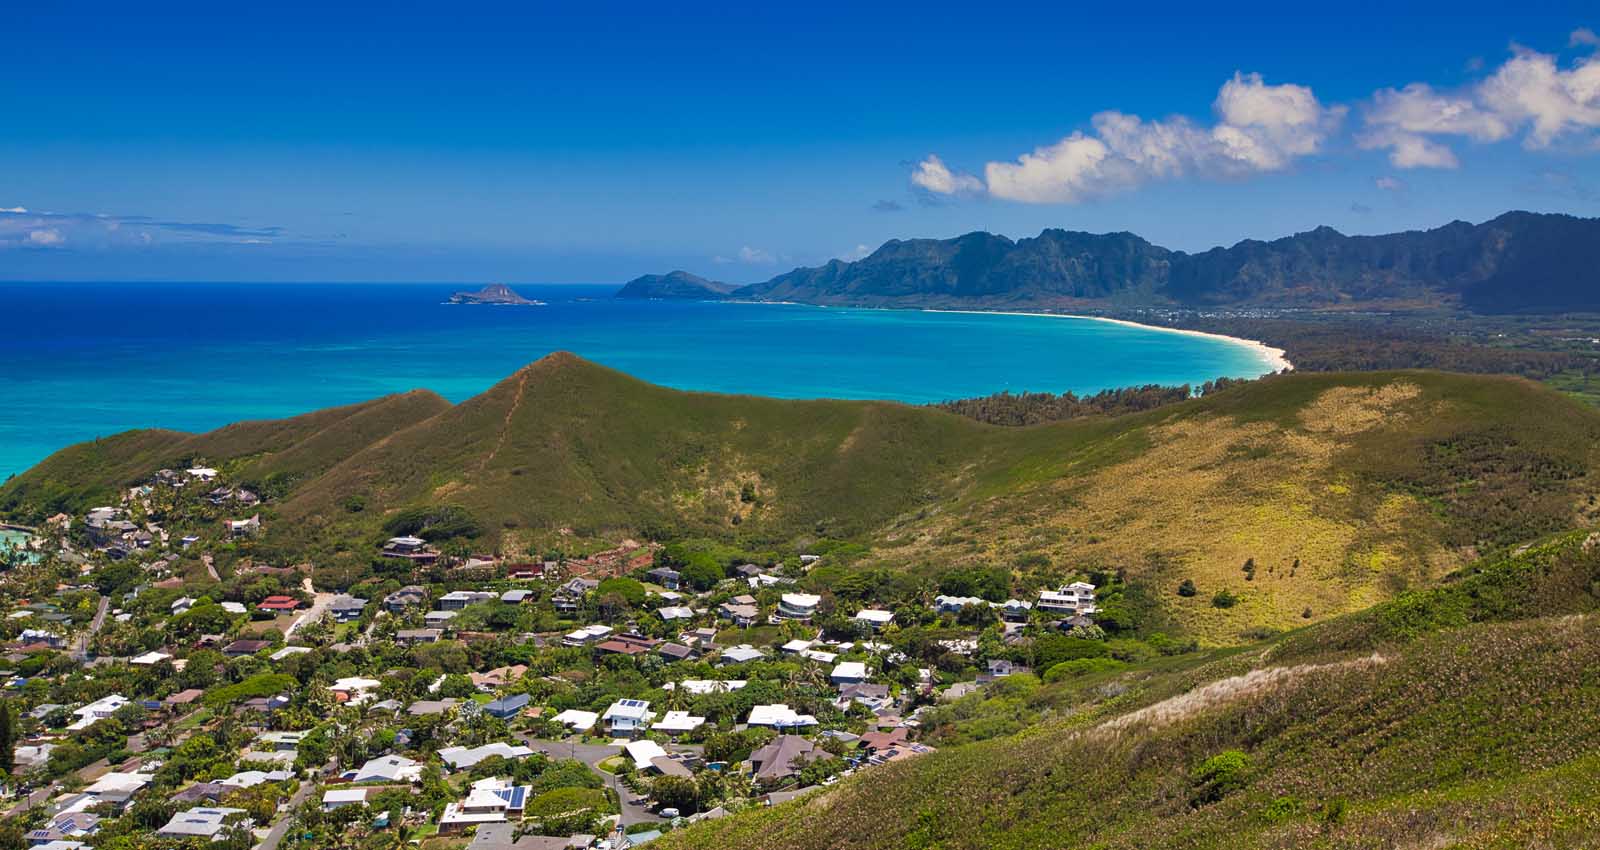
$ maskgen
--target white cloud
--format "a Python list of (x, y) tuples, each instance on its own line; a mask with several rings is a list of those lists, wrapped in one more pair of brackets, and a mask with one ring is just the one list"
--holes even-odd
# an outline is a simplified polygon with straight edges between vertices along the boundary
[(936, 155), (930, 155), (918, 164), (911, 177), (911, 182), (915, 185), (934, 193), (948, 195), (957, 195), (978, 193), (983, 190), (983, 183), (972, 175), (953, 171)]
[[(1398, 168), (1454, 168), (1460, 165), (1456, 154), (1440, 137), (1462, 138), (1481, 143), (1499, 142), (1521, 132), (1524, 148), (1543, 149), (1568, 136), (1594, 145), (1600, 122), (1600, 62), (1591, 54), (1564, 71), (1552, 55), (1515, 47), (1512, 57), (1486, 77), (1454, 93), (1441, 93), (1424, 83), (1413, 83), (1402, 88), (1378, 91), (1364, 109), (1364, 128), (1355, 138), (1361, 148), (1388, 150), (1391, 164)], [(1572, 33), (1572, 45), (1600, 46), (1600, 39), (1586, 29)]]
[(857, 244), (854, 248), (839, 255), (838, 259), (848, 262), (853, 262), (864, 258), (870, 255), (873, 249), (865, 244)]
[(0, 208), (0, 213), (15, 214), (24, 214), (29, 213), (27, 209), (18, 205), (17, 207), (7, 208)]
[(751, 264), (772, 264), (777, 262), (777, 258), (771, 253), (763, 249), (747, 246), (742, 246), (734, 257), (719, 255), (712, 257), (712, 262), (720, 264), (740, 263)]
[(995, 197), (1030, 203), (1073, 203), (1129, 189), (1151, 180), (1189, 176), (1234, 177), (1286, 169), (1298, 158), (1318, 152), (1344, 115), (1345, 108), (1323, 106), (1308, 87), (1290, 84), (1268, 86), (1259, 74), (1236, 74), (1220, 88), (1213, 106), (1219, 122), (1207, 128), (1183, 117), (1149, 121), (1113, 109), (1091, 117), (1092, 133), (1076, 132), (1058, 142), (1037, 148), (1011, 162), (988, 162), (983, 181), (950, 172), (935, 155), (920, 163), (911, 181), (927, 190), (943, 194), (974, 193), (984, 188)]
[(28, 244), (39, 246), (53, 246), (62, 244), (65, 240), (60, 230), (53, 228), (33, 230), (27, 234)]
[(1600, 46), (1600, 35), (1597, 35), (1595, 31), (1587, 27), (1580, 27), (1572, 32), (1569, 37), (1568, 47), (1591, 46)]
[(1394, 192), (1403, 190), (1406, 184), (1401, 180), (1392, 176), (1382, 176), (1374, 179), (1374, 185), (1381, 190)]

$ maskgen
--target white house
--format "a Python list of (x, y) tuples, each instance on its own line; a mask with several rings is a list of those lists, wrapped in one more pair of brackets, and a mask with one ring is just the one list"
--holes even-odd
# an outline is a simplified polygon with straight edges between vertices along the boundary
[(682, 687), (689, 693), (697, 696), (738, 690), (746, 686), (747, 680), (684, 680), (677, 683), (668, 682), (662, 686), (664, 690), (672, 690), (678, 687)]
[(691, 715), (685, 711), (668, 711), (662, 718), (654, 723), (651, 728), (655, 731), (665, 733), (670, 735), (686, 733), (698, 728), (706, 722), (705, 717)]
[(222, 839), (232, 827), (247, 830), (254, 824), (245, 816), (245, 810), (236, 808), (198, 807), (174, 815), (156, 834), (164, 838), (201, 838), (212, 841)]
[(1095, 589), (1093, 585), (1085, 582), (1076, 582), (1062, 587), (1054, 591), (1047, 590), (1041, 591), (1036, 606), (1039, 610), (1057, 613), (1090, 614), (1095, 612)]
[(941, 613), (959, 613), (964, 607), (976, 605), (984, 606), (989, 605), (988, 601), (979, 597), (940, 595), (935, 597), (934, 609)]
[(856, 622), (868, 626), (874, 630), (879, 630), (892, 623), (894, 614), (890, 611), (877, 609), (864, 609), (857, 612), (854, 618)]
[(567, 709), (552, 717), (552, 721), (563, 725), (574, 731), (583, 731), (593, 728), (600, 716), (594, 712), (572, 709)]
[(529, 747), (501, 742), (493, 742), (476, 747), (467, 747), (455, 746), (443, 748), (438, 751), (438, 756), (454, 770), (470, 769), (489, 757), (498, 756), (505, 759), (516, 759), (528, 757), (534, 753)]
[(420, 777), (423, 765), (405, 757), (389, 755), (369, 760), (359, 769), (346, 772), (345, 777), (352, 782), (416, 782)]
[(808, 620), (816, 614), (817, 607), (821, 600), (820, 596), (812, 594), (792, 593), (784, 593), (780, 598), (777, 614), (781, 619), (802, 620)]
[(474, 782), (466, 798), (459, 803), (447, 804), (439, 822), (439, 833), (444, 834), (460, 833), (470, 826), (491, 823), (504, 823), (513, 818), (520, 819), (531, 789), (529, 786), (516, 786), (508, 779), (488, 778)]
[(599, 624), (592, 624), (574, 631), (564, 636), (563, 643), (568, 646), (582, 646), (596, 643), (612, 632), (612, 628), (608, 626)]
[(129, 699), (119, 694), (111, 694), (77, 709), (72, 712), (78, 719), (65, 728), (69, 730), (76, 731), (88, 728), (100, 720), (111, 717), (116, 711), (132, 703)]
[(819, 725), (815, 716), (796, 713), (785, 704), (753, 705), (746, 725), (768, 727), (781, 730)]
[(321, 804), (322, 811), (327, 812), (350, 805), (365, 805), (370, 789), (365, 787), (357, 788), (336, 788), (325, 791)]
[(839, 662), (833, 669), (830, 675), (830, 681), (836, 686), (855, 684), (860, 684), (866, 681), (869, 677), (868, 671), (865, 663), (853, 661)]
[(649, 702), (635, 699), (624, 699), (613, 703), (605, 712), (601, 718), (610, 734), (631, 736), (647, 729), (655, 714), (649, 710)]

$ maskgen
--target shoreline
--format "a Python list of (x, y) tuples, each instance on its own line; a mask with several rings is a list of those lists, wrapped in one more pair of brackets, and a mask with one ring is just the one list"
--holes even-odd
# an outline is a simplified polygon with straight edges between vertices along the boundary
[(1287, 357), (1284, 349), (1271, 346), (1262, 341), (1197, 330), (1158, 325), (1102, 316), (1050, 312), (919, 307), (873, 307), (838, 305), (824, 305), (790, 301), (750, 301), (720, 299), (704, 301), (704, 303), (747, 304), (769, 304), (811, 307), (825, 309), (845, 309), (907, 311), (933, 313), (1023, 316), (1045, 318), (1090, 320), (1137, 328), (1219, 340), (1250, 350), (1267, 369), (1261, 376), (1295, 370), (1294, 364)]
[(1204, 331), (1143, 323), (1130, 320), (1099, 316), (1074, 314), (993, 310), (925, 308), (908, 308), (923, 312), (988, 315), (1011, 315), (1050, 318), (1080, 319), (1103, 322), (1131, 327), (1220, 340), (1249, 349), (1269, 368), (1268, 374), (1293, 370), (1295, 365), (1287, 358), (1285, 349), (1273, 347), (1261, 341)]

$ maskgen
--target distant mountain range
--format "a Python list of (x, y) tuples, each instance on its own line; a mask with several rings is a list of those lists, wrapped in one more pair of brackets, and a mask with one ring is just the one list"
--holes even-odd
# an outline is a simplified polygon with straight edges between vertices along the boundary
[(994, 309), (1163, 306), (1192, 307), (1369, 308), (1448, 307), (1483, 313), (1600, 311), (1600, 219), (1510, 211), (1481, 225), (1457, 221), (1435, 229), (1373, 236), (1347, 236), (1327, 226), (1268, 242), (1251, 240), (1194, 254), (1162, 248), (1130, 232), (1098, 234), (1052, 229), (1021, 241), (980, 231), (949, 239), (891, 240), (862, 260), (795, 269), (758, 284), (737, 287), (680, 272), (642, 277), (628, 283), (618, 297), (787, 301), (832, 305), (903, 307), (981, 307)]

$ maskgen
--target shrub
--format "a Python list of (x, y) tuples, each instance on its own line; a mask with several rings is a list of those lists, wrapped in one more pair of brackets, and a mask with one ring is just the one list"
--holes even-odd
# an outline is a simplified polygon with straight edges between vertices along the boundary
[(1113, 658), (1081, 658), (1057, 663), (1047, 670), (1044, 676), (1045, 683), (1054, 683), (1091, 674), (1107, 672), (1123, 669), (1126, 665), (1122, 662)]
[(1197, 595), (1197, 589), (1194, 583), (1191, 579), (1184, 579), (1178, 587), (1177, 594), (1182, 597), (1193, 597)]
[(1303, 805), (1300, 800), (1292, 796), (1283, 796), (1270, 801), (1262, 810), (1260, 816), (1262, 820), (1268, 823), (1278, 823), (1299, 816)]
[(1211, 603), (1213, 607), (1221, 609), (1226, 609), (1234, 607), (1238, 601), (1238, 597), (1226, 589), (1217, 592), (1212, 598)]
[(1191, 784), (1193, 788), (1192, 805), (1198, 806), (1217, 801), (1244, 786), (1250, 767), (1249, 756), (1240, 750), (1226, 750), (1206, 760), (1191, 774)]

